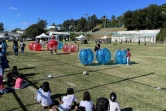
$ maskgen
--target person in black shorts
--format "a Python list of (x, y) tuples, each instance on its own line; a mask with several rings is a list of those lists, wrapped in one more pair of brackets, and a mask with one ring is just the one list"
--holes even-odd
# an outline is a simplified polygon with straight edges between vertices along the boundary
[(95, 54), (95, 63), (97, 63), (96, 58), (96, 51), (100, 49), (100, 43), (99, 40), (95, 46), (94, 50)]

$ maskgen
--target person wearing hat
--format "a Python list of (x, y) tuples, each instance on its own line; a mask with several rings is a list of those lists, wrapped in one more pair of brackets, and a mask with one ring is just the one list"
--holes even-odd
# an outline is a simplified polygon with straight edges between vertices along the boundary
[(127, 65), (130, 65), (130, 59), (131, 53), (129, 48), (127, 48)]

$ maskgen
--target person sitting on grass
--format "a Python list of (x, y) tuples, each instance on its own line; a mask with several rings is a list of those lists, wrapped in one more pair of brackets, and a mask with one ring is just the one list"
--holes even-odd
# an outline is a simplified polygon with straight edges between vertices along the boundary
[(110, 95), (109, 104), (110, 106), (110, 110), (108, 111), (120, 111), (120, 108), (118, 102), (116, 100), (116, 95), (113, 91)]
[(60, 111), (67, 111), (71, 110), (73, 102), (76, 107), (76, 98), (74, 94), (74, 89), (73, 88), (69, 88), (68, 87), (66, 96), (63, 97), (61, 103), (60, 101), (61, 104), (56, 108)]
[(78, 111), (88, 111), (90, 110), (85, 110), (85, 107), (80, 106), (75, 110)]
[(21, 89), (29, 85), (29, 83), (28, 82), (24, 80), (24, 75), (22, 74), (20, 74), (18, 78), (18, 76), (12, 77), (16, 80), (14, 89)]
[(19, 76), (19, 74), (17, 66), (13, 66), (13, 70), (12, 71), (13, 75), (18, 76)]
[(12, 88), (15, 84), (16, 80), (13, 78), (16, 76), (13, 72), (9, 72), (7, 75), (7, 84), (9, 88)]
[(83, 99), (80, 103), (80, 106), (85, 107), (86, 111), (93, 111), (94, 107), (93, 108), (93, 104), (91, 100), (90, 95), (88, 91), (85, 91), (83, 95)]
[(97, 100), (96, 107), (95, 111), (109, 111), (109, 100), (103, 97), (102, 97)]
[(48, 108), (54, 110), (52, 111), (56, 111), (53, 109), (53, 102), (51, 98), (51, 90), (49, 86), (49, 83), (48, 82), (44, 82), (41, 86), (37, 93), (36, 92), (36, 97), (35, 97), (38, 103), (40, 103), (42, 105), (42, 109), (44, 109)]

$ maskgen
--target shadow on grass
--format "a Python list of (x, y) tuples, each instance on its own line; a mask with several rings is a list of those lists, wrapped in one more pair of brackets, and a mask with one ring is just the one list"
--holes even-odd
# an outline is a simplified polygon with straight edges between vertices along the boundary
[[(75, 73), (66, 75), (57, 76), (50, 78), (47, 77), (42, 79), (34, 80), (34, 82), (36, 82), (49, 79), (59, 78), (71, 76), (76, 75), (81, 75), (83, 73), (81, 72), (77, 72), (79, 73)], [(90, 70), (86, 72), (95, 72), (104, 70), (116, 68), (121, 67), (119, 66), (115, 66), (117, 67), (112, 67), (103, 69), (95, 70)], [(86, 69), (85, 68), (85, 70), (86, 70)]]
[[(18, 96), (15, 91), (12, 91), (12, 93), (20, 106), (21, 107), (23, 111), (28, 111), (26, 107)], [(10, 111), (11, 111), (11, 110), (10, 109)]]
[[(17, 107), (19, 108), (14, 108), (7, 111), (12, 111), (20, 109), (22, 107)], [(25, 105), (26, 107), (38, 104), (37, 102), (31, 104)]]
[[(110, 61), (112, 62), (105, 64), (108, 65), (127, 65), (125, 64), (115, 64), (117, 63), (113, 60)], [(139, 64), (137, 62), (132, 61), (131, 60), (130, 65)]]
[(133, 111), (133, 108), (129, 107), (122, 109), (120, 110), (122, 111)]
[(37, 67), (23, 67), (25, 68), (20, 68), (17, 70), (22, 70), (33, 69)]
[[(25, 67), (23, 68), (19, 68), (18, 71), (22, 70), (33, 69), (37, 67)], [(3, 72), (9, 72), (13, 70), (7, 70)]]
[(119, 78), (123, 79), (118, 81), (107, 83), (108, 84), (104, 84), (96, 86), (95, 86), (88, 88), (75, 91), (75, 93), (85, 91), (91, 89), (93, 89), (105, 86), (112, 84), (118, 83), (126, 81), (130, 81), (136, 83), (146, 86), (154, 88), (156, 88), (156, 87), (148, 85), (141, 83), (133, 81), (131, 80), (134, 79), (147, 76), (155, 74), (153, 73), (148, 73), (150, 74), (146, 74), (142, 75), (129, 78), (123, 78), (110, 75), (107, 76), (117, 77), (115, 78)]
[[(25, 51), (24, 55), (21, 55), (21, 52), (18, 52), (18, 56), (23, 56), (36, 55), (40, 53), (28, 52), (27, 54)], [(6, 55), (8, 56), (15, 55), (14, 52), (15, 51), (12, 52), (11, 50), (9, 53), (8, 51)]]
[(71, 53), (59, 53), (56, 55), (66, 55)]
[(25, 74), (24, 73), (25, 77), (34, 76), (38, 74), (41, 74), (39, 73), (27, 73), (29, 74)]
[[(165, 90), (166, 92), (166, 88), (161, 88), (161, 90)], [(166, 110), (165, 109), (165, 111), (166, 111)]]

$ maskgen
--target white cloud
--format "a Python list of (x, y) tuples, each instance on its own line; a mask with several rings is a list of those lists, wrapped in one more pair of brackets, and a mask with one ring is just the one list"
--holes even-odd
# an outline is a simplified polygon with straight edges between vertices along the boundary
[(15, 7), (9, 7), (9, 9), (13, 10), (17, 10), (17, 8)]
[(21, 14), (17, 14), (17, 16), (21, 16)]
[(28, 23), (27, 22), (23, 22), (22, 25), (28, 25)]

